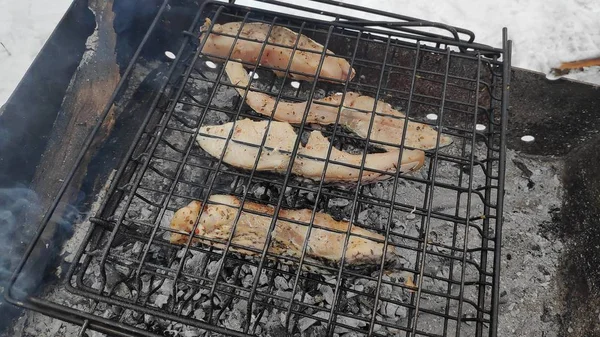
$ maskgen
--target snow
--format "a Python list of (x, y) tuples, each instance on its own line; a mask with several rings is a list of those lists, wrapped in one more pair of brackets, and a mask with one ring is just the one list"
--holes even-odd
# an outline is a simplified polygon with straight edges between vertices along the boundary
[(0, 107), (4, 104), (17, 85), (68, 8), (73, 0), (54, 0), (50, 1), (38, 0), (0, 0), (0, 41), (3, 45), (0, 45)]
[[(432, 21), (444, 23), (468, 29), (476, 33), (476, 42), (501, 47), (502, 27), (508, 27), (509, 38), (513, 40), (513, 66), (545, 73), (562, 62), (584, 58), (600, 56), (600, 0), (482, 0), (475, 2), (464, 0), (425, 1), (419, 0), (345, 0), (346, 3), (369, 7)], [(0, 41), (4, 46), (0, 45), (0, 107), (6, 101), (70, 5), (71, 0), (55, 0), (50, 3), (42, 0), (0, 0)], [(600, 85), (600, 70), (596, 67), (567, 77)], [(237, 4), (246, 4), (262, 8), (275, 8), (271, 5), (250, 0), (238, 0)], [(351, 14), (369, 19), (376, 19), (377, 16), (361, 14), (350, 10), (343, 10), (343, 14)], [(328, 9), (333, 8), (327, 5), (310, 1), (307, 5)], [(282, 0), (282, 2), (297, 2), (296, 0)]]

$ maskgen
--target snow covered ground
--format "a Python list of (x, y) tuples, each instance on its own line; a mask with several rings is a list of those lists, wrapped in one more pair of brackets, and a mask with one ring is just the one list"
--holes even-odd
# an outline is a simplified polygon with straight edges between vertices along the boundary
[(50, 1), (38, 0), (0, 0), (0, 47), (0, 107), (4, 104), (21, 79), (44, 44), (72, 2), (72, 0), (54, 0)]
[[(600, 56), (600, 0), (482, 0), (475, 2), (468, 0), (443, 0), (433, 1), (411, 0), (344, 0), (351, 3), (461, 27), (475, 32), (477, 42), (500, 47), (502, 27), (508, 27), (510, 37), (513, 41), (513, 66), (546, 73), (561, 62), (583, 58)], [(50, 2), (41, 0), (0, 0), (0, 71), (0, 107), (6, 101), (70, 4), (72, 0), (54, 0)], [(600, 84), (600, 69), (589, 69), (585, 72), (569, 76), (582, 81)], [(238, 0), (238, 3), (257, 5), (253, 0)], [(310, 5), (328, 6), (310, 2)], [(297, 2), (292, 0), (282, 1)]]

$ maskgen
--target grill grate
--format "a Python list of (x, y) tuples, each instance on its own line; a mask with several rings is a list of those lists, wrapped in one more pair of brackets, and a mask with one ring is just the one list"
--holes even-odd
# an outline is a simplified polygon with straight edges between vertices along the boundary
[[(509, 46), (505, 36), (503, 51), (465, 41), (407, 28), (424, 24), (444, 29), (455, 37), (466, 31), (429, 22), (373, 23), (339, 15), (333, 23), (216, 2), (205, 2), (172, 65), (170, 75), (142, 125), (97, 214), (91, 220), (93, 226), (81, 245), (67, 276), (69, 291), (97, 302), (94, 315), (86, 315), (86, 326), (105, 312), (109, 319), (101, 322), (124, 333), (143, 325), (146, 334), (154, 333), (144, 323), (150, 319), (234, 335), (262, 335), (268, 332), (308, 333), (307, 325), (315, 335), (352, 332), (358, 335), (496, 336), (502, 196), (504, 173), (504, 141), (509, 61), (503, 60)], [(338, 93), (357, 92), (389, 103), (412, 119), (431, 125), (453, 138), (453, 145), (427, 152), (425, 165), (418, 173), (391, 173), (386, 181), (345, 186), (298, 179), (290, 170), (281, 176), (256, 170), (238, 170), (201, 150), (195, 140), (202, 126), (246, 119), (274, 121), (251, 110), (228, 79), (222, 63), (201, 54), (202, 41), (197, 38), (205, 17), (218, 24), (235, 21), (268, 23), (286, 27), (312, 38), (348, 61), (356, 71), (355, 79), (344, 83), (302, 82), (278, 77), (267, 67), (252, 65), (251, 88), (286, 101), (306, 101)], [(402, 265), (389, 270), (384, 260), (372, 267), (322, 264), (305, 258), (306, 243), (301, 258), (276, 255), (267, 250), (268, 243), (252, 257), (232, 253), (237, 244), (202, 238), (225, 246), (224, 250), (192, 243), (190, 238), (183, 246), (169, 243), (169, 235), (179, 233), (168, 226), (174, 212), (194, 200), (205, 201), (213, 194), (234, 194), (244, 203), (253, 202), (274, 206), (275, 214), (284, 209), (310, 209), (313, 213), (322, 211), (385, 236), (384, 247), (393, 246), (402, 253)], [(304, 122), (294, 126), (299, 136), (291, 155), (294, 159), (307, 131), (320, 130), (336, 148), (355, 153), (377, 152), (378, 141), (362, 139), (339, 125), (319, 126)], [(299, 265), (317, 268), (329, 275), (306, 272)], [(345, 233), (345, 252), (350, 233)], [(404, 152), (405, 145), (394, 145)], [(313, 222), (301, 224), (315, 228)]]

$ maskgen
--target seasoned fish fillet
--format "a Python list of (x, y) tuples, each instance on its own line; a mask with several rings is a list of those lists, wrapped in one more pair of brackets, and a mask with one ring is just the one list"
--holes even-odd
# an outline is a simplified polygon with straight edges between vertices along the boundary
[[(229, 195), (214, 195), (209, 198), (211, 203), (203, 205), (200, 201), (193, 201), (176, 212), (170, 223), (170, 228), (190, 234), (202, 206), (204, 208), (195, 232), (200, 238), (194, 238), (195, 243), (199, 242), (219, 248), (223, 248), (224, 244), (211, 242), (202, 238), (214, 239), (228, 241), (241, 203), (237, 197)], [(310, 235), (305, 260), (324, 263), (330, 266), (337, 266), (341, 260), (346, 233), (350, 222), (334, 220), (328, 213), (316, 212), (313, 224), (322, 228), (312, 228)], [(300, 258), (307, 235), (312, 213), (310, 209), (292, 210), (280, 209), (277, 221), (274, 228), (269, 252), (274, 254)], [(241, 212), (232, 240), (232, 244), (262, 251), (274, 213), (274, 207), (246, 201)], [(345, 266), (379, 265), (384, 251), (384, 244), (373, 240), (385, 241), (384, 236), (353, 225), (345, 256)], [(185, 244), (189, 238), (187, 234), (171, 233), (170, 242), (176, 244)], [(386, 261), (392, 261), (399, 257), (394, 248), (388, 244), (386, 257)], [(259, 255), (251, 250), (236, 247), (230, 247), (231, 251), (247, 255)], [(304, 223), (307, 225), (295, 224), (285, 219)], [(343, 231), (343, 233), (330, 232), (330, 230)], [(259, 216), (251, 212), (262, 213)]]
[[(246, 96), (246, 102), (254, 111), (270, 117), (274, 113), (273, 118), (294, 124), (301, 123), (308, 102), (301, 102), (293, 103), (280, 100), (277, 104), (275, 98), (265, 93), (249, 90)], [(390, 150), (397, 149), (401, 142), (405, 115), (391, 107), (391, 105), (382, 101), (377, 101), (376, 112), (389, 116), (375, 115), (369, 139), (396, 145), (397, 146), (380, 145), (383, 149)], [(348, 92), (345, 97), (343, 107), (340, 113), (339, 124), (349, 129), (363, 138), (367, 137), (375, 99), (352, 92)], [(339, 106), (342, 102), (342, 94), (335, 94), (320, 100), (314, 100), (309, 109), (306, 122), (325, 125), (334, 124), (337, 118)], [(436, 148), (438, 131), (428, 125), (409, 120), (405, 139), (405, 145), (417, 149), (428, 150)], [(249, 87), (248, 75), (241, 63), (234, 61), (228, 61), (226, 65), (226, 71), (232, 84), (243, 87)], [(452, 144), (452, 139), (444, 134), (440, 136), (440, 147)], [(236, 88), (243, 97), (246, 89)], [(394, 116), (399, 118), (387, 117)]]
[[(268, 121), (254, 121), (247, 119), (235, 121), (235, 128), (233, 122), (220, 125), (201, 126), (197, 141), (200, 147), (212, 156), (219, 158), (223, 155), (223, 161), (228, 164), (243, 169), (252, 169), (258, 156), (257, 170), (285, 173), (290, 163), (291, 156), (297, 136), (292, 126), (286, 122), (271, 122), (263, 149), (259, 158), (258, 155), (260, 146), (268, 125)], [(306, 146), (299, 145), (298, 154), (293, 164), (292, 171), (296, 175), (316, 181), (320, 181), (330, 143), (319, 131), (312, 131)], [(324, 182), (347, 183), (357, 182), (359, 177), (359, 168), (362, 162), (363, 154), (351, 154), (332, 147), (329, 164), (324, 178)], [(382, 153), (366, 154), (364, 168), (361, 183), (368, 183), (390, 178), (394, 175), (380, 173), (373, 170), (388, 172), (392, 174), (396, 172), (399, 155), (399, 150)], [(400, 172), (406, 172), (418, 170), (424, 163), (424, 152), (417, 150), (411, 150), (405, 149), (402, 158)], [(225, 151), (226, 140), (232, 132), (231, 138)], [(348, 167), (340, 164), (354, 165), (356, 167)]]
[[(273, 26), (268, 37), (270, 25), (263, 23), (244, 23), (239, 36), (248, 40), (238, 39), (232, 51), (232, 46), (241, 27), (242, 22), (232, 22), (221, 25), (215, 24), (201, 52), (209, 56), (225, 58), (231, 53), (231, 58), (238, 59), (244, 62), (255, 64), (259, 56), (265, 40), (269, 43), (265, 47), (260, 60), (260, 65), (272, 67), (283, 71), (274, 70), (279, 77), (284, 76), (291, 57), (290, 71), (304, 73), (307, 75), (289, 73), (290, 78), (300, 80), (313, 81), (319, 64), (324, 47), (306, 36), (297, 34), (289, 29), (281, 26)], [(320, 74), (319, 80), (334, 82), (345, 82), (349, 75), (351, 80), (355, 75), (355, 71), (345, 59), (335, 56), (331, 51), (327, 50), (327, 55), (324, 59)], [(298, 48), (303, 50), (296, 50), (292, 57), (292, 50), (299, 36)], [(204, 32), (209, 29), (210, 21), (207, 19), (203, 28)], [(232, 36), (225, 36), (214, 33), (228, 34)], [(271, 44), (279, 44), (287, 47), (276, 46)], [(200, 36), (201, 42), (206, 33)], [(212, 58), (217, 61), (223, 61), (222, 59)]]

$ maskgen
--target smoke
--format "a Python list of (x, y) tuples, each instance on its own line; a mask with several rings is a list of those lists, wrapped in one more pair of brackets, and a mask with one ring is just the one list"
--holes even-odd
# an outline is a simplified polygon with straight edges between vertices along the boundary
[[(21, 260), (26, 249), (33, 239), (44, 213), (43, 202), (37, 194), (32, 190), (23, 186), (9, 188), (0, 188), (0, 294), (8, 290), (8, 286), (11, 276)], [(68, 204), (61, 204), (56, 212), (57, 216), (53, 217), (43, 232), (28, 261), (11, 291), (12, 296), (21, 299), (28, 295), (32, 295), (54, 280), (56, 274), (48, 272), (50, 267), (55, 266), (55, 262), (60, 261), (59, 253), (65, 240), (71, 237), (73, 230), (73, 223), (79, 221), (82, 215), (75, 206)], [(21, 313), (20, 309), (5, 302), (3, 295), (0, 299), (0, 334), (12, 325), (14, 319)], [(79, 192), (75, 205), (84, 199), (84, 194)]]
[[(36, 193), (29, 189), (24, 187), (16, 187), (14, 188), (0, 188), (0, 292), (6, 291), (13, 270), (18, 263), (26, 246), (30, 241), (36, 229), (23, 226), (24, 223), (30, 223), (39, 218), (41, 212), (39, 199)], [(4, 313), (0, 322), (0, 331), (10, 322), (10, 318), (18, 313), (17, 309), (4, 302), (3, 296), (0, 300), (0, 312)], [(25, 288), (29, 287), (29, 284), (24, 284)]]
[(30, 228), (18, 225), (27, 221), (38, 219), (40, 212), (40, 202), (36, 193), (29, 189), (22, 187), (14, 188), (0, 188), (0, 286), (3, 286), (2, 281), (10, 277), (10, 272), (15, 263), (15, 258), (17, 258), (19, 248), (24, 246), (30, 241), (34, 231)]

